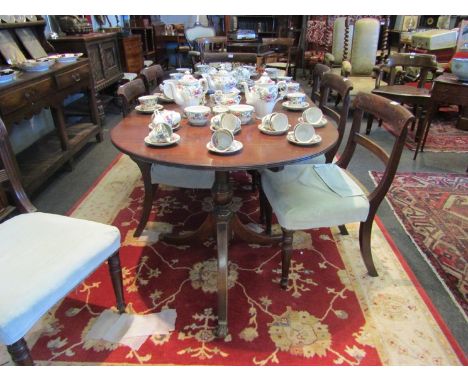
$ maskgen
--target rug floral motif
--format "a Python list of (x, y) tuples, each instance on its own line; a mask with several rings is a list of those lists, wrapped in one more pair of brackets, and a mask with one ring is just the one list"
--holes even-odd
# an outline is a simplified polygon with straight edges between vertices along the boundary
[[(40, 365), (57, 364), (238, 365), (325, 365), (458, 364), (467, 362), (445, 327), (434, 318), (434, 311), (423, 300), (378, 228), (374, 230), (373, 244), (380, 276), (374, 279), (367, 275), (359, 254), (357, 237), (358, 225), (349, 225), (350, 236), (340, 236), (337, 229), (322, 229), (296, 232), (293, 243), (294, 251), (287, 290), (280, 289), (280, 247), (247, 244), (234, 238), (229, 247), (228, 283), (229, 297), (228, 319), (229, 333), (225, 339), (216, 338), (216, 243), (211, 237), (202, 243), (188, 246), (171, 246), (158, 240), (161, 233), (195, 230), (211, 207), (210, 192), (160, 187), (155, 199), (150, 222), (140, 238), (133, 237), (142, 205), (143, 189), (136, 166), (129, 166), (130, 160), (123, 156), (110, 172), (81, 203), (72, 214), (91, 219), (97, 212), (104, 223), (112, 221), (122, 233), (121, 259), (128, 312), (142, 314), (157, 312), (166, 308), (177, 309), (176, 331), (168, 335), (152, 335), (137, 352), (126, 346), (103, 341), (89, 341), (84, 338), (101, 312), (115, 304), (107, 268), (104, 264), (44, 317), (42, 332), (32, 348), (32, 356)], [(236, 173), (232, 179), (235, 190), (234, 204), (244, 222), (255, 224), (258, 218), (258, 199), (244, 173)], [(121, 202), (120, 208), (108, 206), (108, 210), (98, 212), (95, 208), (100, 198), (112, 198), (119, 195)], [(135, 179), (132, 188), (123, 180)], [(128, 191), (124, 199), (119, 193)]]
[[(468, 131), (465, 131), (455, 128), (457, 120), (459, 114), (453, 106), (449, 108), (441, 108), (432, 121), (424, 149), (424, 151), (433, 152), (453, 152), (464, 153), (468, 152)], [(409, 129), (406, 145), (410, 150), (416, 150), (417, 144), (415, 138), (416, 128), (413, 130)], [(388, 131), (394, 135), (396, 135), (392, 127), (384, 123), (383, 127)]]
[[(408, 234), (416, 245), (429, 261), (439, 276), (447, 286), (465, 314), (468, 314), (468, 258), (466, 250), (468, 246), (468, 176), (459, 174), (407, 173), (397, 174), (387, 195), (387, 199), (399, 220)], [(372, 172), (373, 179), (380, 179), (382, 173)]]

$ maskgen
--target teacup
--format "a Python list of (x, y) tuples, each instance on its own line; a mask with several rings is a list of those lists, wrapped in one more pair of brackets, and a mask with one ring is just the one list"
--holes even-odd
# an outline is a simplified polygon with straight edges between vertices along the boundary
[(182, 73), (180, 72), (176, 72), (178, 73), (171, 73), (168, 75), (172, 78), (170, 79), (176, 80), (180, 80), (184, 75), (183, 71)]
[(301, 92), (296, 92), (287, 94), (288, 99), (290, 104), (295, 105), (300, 105), (304, 103), (306, 98), (306, 94)]
[(287, 129), (288, 127), (288, 119), (287, 114), (274, 112), (262, 118), (262, 125), (267, 129), (275, 131), (282, 131)]
[(264, 71), (268, 74), (271, 79), (276, 79), (277, 75), (279, 74), (280, 70), (276, 68), (270, 68), (266, 67)]
[(229, 112), (229, 107), (224, 105), (216, 105), (212, 107), (212, 112), (216, 115)]
[(212, 134), (211, 141), (212, 146), (219, 151), (227, 151), (231, 146), (234, 141), (234, 137), (232, 132), (229, 130), (224, 128), (220, 128), (222, 129), (217, 130)]
[(190, 107), (185, 107), (184, 111), (191, 125), (200, 126), (202, 126), (206, 124), (208, 120), (210, 113), (211, 109), (209, 107), (205, 106), (188, 106)]
[(241, 125), (241, 121), (238, 117), (233, 114), (229, 113), (225, 113), (220, 115), (219, 120), (219, 127), (222, 129), (226, 129), (232, 132), (233, 133), (237, 131), (240, 127)]
[(238, 92), (225, 93), (221, 92), (223, 91), (217, 90), (214, 94), (210, 95), (212, 102), (213, 103), (217, 105), (224, 105), (228, 106), (230, 105), (239, 104), (241, 99), (241, 97)]
[(154, 95), (145, 95), (147, 96), (142, 96), (138, 98), (138, 100), (142, 108), (149, 110), (150, 109), (154, 109), (154, 108), (157, 104), (158, 97)]
[(181, 120), (181, 116), (178, 112), (170, 110), (163, 110), (161, 111), (155, 111), (151, 119), (151, 125), (150, 123), (151, 128), (153, 128), (159, 123), (166, 123), (170, 125), (174, 128), (175, 127), (179, 124)]
[(318, 124), (321, 120), (323, 116), (323, 113), (321, 109), (317, 107), (313, 107), (306, 109), (302, 114), (302, 120), (307, 123), (312, 124)]
[(171, 140), (172, 134), (172, 127), (168, 124), (163, 122), (161, 123), (156, 124), (149, 134), (149, 139), (151, 142), (158, 143), (163, 143), (168, 142)]
[(253, 106), (244, 104), (241, 104), (237, 105), (233, 105), (229, 106), (229, 111), (233, 114), (240, 119), (242, 125), (249, 123), (252, 120), (255, 109)]
[(294, 93), (299, 91), (300, 89), (300, 83), (294, 82), (288, 82), (287, 85), (287, 93)]
[(294, 128), (294, 137), (297, 142), (306, 143), (312, 140), (312, 139), (315, 135), (315, 130), (312, 124), (303, 122), (297, 124)]
[(159, 85), (160, 89), (166, 97), (170, 99), (174, 99), (172, 92), (172, 90), (169, 84), (171, 82), (173, 82), (176, 86), (178, 82), (178, 80), (172, 79), (169, 80), (165, 80)]

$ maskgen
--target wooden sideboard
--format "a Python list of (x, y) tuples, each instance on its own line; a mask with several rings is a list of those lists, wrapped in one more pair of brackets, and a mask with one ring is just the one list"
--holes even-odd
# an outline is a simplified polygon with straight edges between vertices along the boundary
[(106, 101), (100, 92), (121, 80), (123, 76), (118, 46), (117, 33), (91, 33), (82, 35), (72, 35), (49, 40), (49, 42), (58, 53), (82, 53), (89, 58), (91, 71), (94, 82), (94, 88), (97, 94), (98, 111), (102, 122), (104, 119), (104, 105)]
[[(50, 108), (55, 124), (55, 130), (41, 138), (28, 148), (16, 155), (16, 160), (23, 185), (28, 193), (34, 192), (45, 180), (66, 163), (72, 164), (74, 155), (95, 135), (98, 141), (102, 141), (102, 129), (99, 122), (93, 81), (91, 74), (89, 59), (80, 59), (76, 62), (66, 64), (56, 63), (48, 70), (41, 72), (21, 72), (14, 81), (0, 85), (0, 115), (9, 133), (15, 128), (15, 124), (30, 118), (45, 108)], [(67, 126), (63, 108), (63, 102), (66, 97), (77, 92), (87, 92), (88, 106), (90, 114), (90, 122), (80, 123)]]
[(144, 61), (142, 43), (141, 36), (137, 35), (130, 35), (132, 36), (119, 37), (120, 51), (121, 62), (123, 70), (126, 72), (139, 74), (144, 66)]

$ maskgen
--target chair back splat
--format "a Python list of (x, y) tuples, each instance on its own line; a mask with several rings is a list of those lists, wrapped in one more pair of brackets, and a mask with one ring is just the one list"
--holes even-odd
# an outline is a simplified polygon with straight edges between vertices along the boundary
[(122, 107), (123, 117), (127, 116), (130, 112), (132, 106), (140, 96), (147, 94), (147, 91), (143, 81), (141, 78), (137, 78), (120, 86), (117, 91), (117, 95), (121, 98), (122, 102)]
[(150, 94), (162, 80), (164, 75), (164, 71), (160, 65), (152, 65), (141, 70), (140, 75), (143, 79), (147, 94)]
[[(345, 130), (350, 107), (350, 93), (353, 88), (351, 81), (336, 74), (332, 73), (325, 73), (323, 76), (320, 88), (320, 101), (319, 106), (324, 114), (334, 120), (337, 125), (339, 135), (335, 146), (325, 154), (326, 160), (327, 163), (331, 163), (338, 150), (343, 139)], [(340, 113), (330, 107), (327, 102), (330, 90), (335, 91), (343, 101)]]
[[(355, 110), (349, 138), (343, 154), (337, 162), (337, 165), (345, 169), (348, 165), (355, 150), (357, 144), (361, 145), (381, 160), (386, 166), (384, 174), (376, 189), (368, 196), (372, 212), (373, 207), (377, 208), (383, 198), (388, 190), (392, 182), (398, 166), (408, 131), (408, 126), (413, 122), (414, 117), (407, 109), (396, 103), (385, 98), (373, 94), (363, 93), (358, 93), (354, 101)], [(384, 149), (368, 138), (360, 134), (360, 129), (364, 112), (371, 114), (376, 118), (380, 119), (392, 126), (394, 130), (400, 132), (396, 138), (390, 156)]]

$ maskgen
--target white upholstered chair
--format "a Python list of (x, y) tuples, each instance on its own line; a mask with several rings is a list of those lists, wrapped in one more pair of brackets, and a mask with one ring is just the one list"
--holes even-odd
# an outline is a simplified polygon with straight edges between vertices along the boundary
[[(348, 29), (346, 32), (346, 17), (339, 17), (335, 19), (333, 27), (332, 44), (332, 53), (325, 53), (324, 58), (324, 63), (331, 67), (337, 67), (341, 68), (341, 63), (342, 65), (344, 55), (345, 43), (347, 43), (347, 48), (349, 52), (352, 46), (352, 42), (354, 26), (352, 25), (348, 25)], [(345, 36), (347, 40), (345, 42)], [(348, 34), (346, 37), (346, 33)]]
[[(0, 223), (0, 343), (6, 345), (14, 363), (21, 365), (32, 365), (33, 361), (24, 337), (27, 333), (44, 314), (76, 287), (107, 259), (117, 302), (117, 309), (122, 314), (125, 309), (120, 262), (118, 253), (120, 246), (120, 231), (115, 227), (90, 221), (57, 215), (37, 212), (27, 197), (21, 185), (4, 124), (0, 119), (0, 154), (2, 166), (0, 166), (0, 184), (7, 184), (18, 211), (23, 213)], [(0, 221), (8, 217), (13, 210), (12, 206), (4, 206), (0, 205)]]
[[(386, 99), (372, 94), (360, 93), (356, 97), (354, 103), (355, 108), (353, 122), (345, 151), (337, 162), (318, 165), (291, 165), (278, 172), (266, 171), (262, 174), (262, 189), (283, 230), (281, 286), (286, 289), (291, 258), (293, 231), (341, 225), (354, 222), (360, 222), (359, 241), (361, 252), (366, 268), (371, 276), (378, 276), (373, 260), (370, 243), (372, 226), (375, 214), (392, 181), (400, 159), (409, 125), (415, 118), (405, 108)], [(358, 144), (367, 149), (386, 164), (386, 169), (381, 180), (375, 189), (369, 194), (350, 176), (346, 169)], [(393, 126), (394, 130), (401, 132), (395, 141), (390, 157), (383, 149), (359, 132), (364, 112), (369, 113)], [(271, 209), (267, 215), (267, 219), (271, 219)]]

